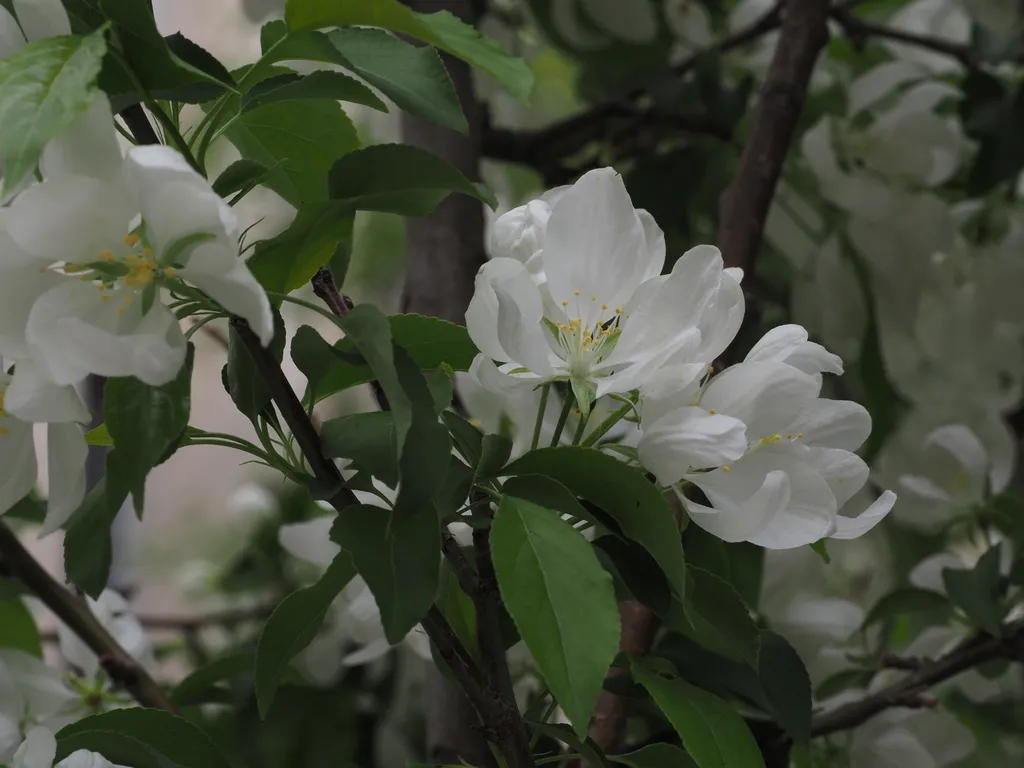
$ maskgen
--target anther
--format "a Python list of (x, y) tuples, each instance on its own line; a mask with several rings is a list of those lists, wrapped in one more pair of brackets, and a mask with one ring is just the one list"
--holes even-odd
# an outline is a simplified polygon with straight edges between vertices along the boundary
[(592, 295), (590, 298), (591, 301), (596, 301), (596, 295)]
[(562, 307), (567, 307), (568, 303), (568, 301), (567, 300), (563, 300), (561, 303)]
[(574, 290), (574, 294), (575, 296), (579, 296), (581, 292), (580, 290)]
[(133, 246), (137, 245), (140, 241), (139, 237), (132, 234), (130, 234), (125, 236), (123, 240), (124, 244), (129, 246)]
[(730, 470), (730, 466), (728, 465), (726, 465), (721, 468), (723, 472), (728, 473)]
[(602, 310), (606, 310), (608, 309), (608, 305), (603, 303), (601, 307)]
[(174, 277), (176, 274), (176, 269), (172, 267), (168, 267), (164, 269), (164, 273), (166, 277)]
[(717, 410), (712, 408), (713, 409), (709, 409), (709, 413), (712, 415), (713, 415), (717, 414)]

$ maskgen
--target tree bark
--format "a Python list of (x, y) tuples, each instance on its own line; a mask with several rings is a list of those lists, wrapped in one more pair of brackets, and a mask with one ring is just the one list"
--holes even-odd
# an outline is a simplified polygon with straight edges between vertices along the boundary
[[(430, 215), (419, 219), (411, 218), (406, 222), (407, 270), (402, 299), (402, 311), (433, 316), (461, 324), (472, 295), (476, 272), (484, 261), (484, 215), (480, 201), (454, 194), (446, 200)], [(427, 749), (429, 762), (457, 764), (460, 758), (472, 766), (491, 766), (493, 760), (473, 709), (465, 696), (436, 670), (432, 670), (427, 688)], [(478, 180), (481, 149), (482, 108), (475, 95), (470, 66), (452, 57), (441, 54), (461, 103), (470, 129), (466, 136), (404, 112), (401, 117), (403, 141), (445, 159), (471, 180)], [(448, 11), (471, 23), (475, 16), (469, 0), (406, 0), (407, 5), (420, 12)]]

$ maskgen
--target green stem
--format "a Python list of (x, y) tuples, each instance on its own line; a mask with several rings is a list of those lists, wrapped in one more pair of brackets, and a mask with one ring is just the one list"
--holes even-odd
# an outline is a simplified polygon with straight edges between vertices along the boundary
[(205, 164), (205, 158), (209, 148), (213, 141), (220, 133), (217, 129), (217, 121), (228, 102), (228, 95), (226, 94), (219, 98), (197, 127), (195, 135), (200, 137), (195, 153), (198, 161)]
[(581, 414), (573, 439), (573, 445), (579, 445), (584, 432), (589, 421), (591, 411), (585, 417)]
[(609, 415), (580, 445), (587, 447), (594, 445), (597, 441), (610, 431), (614, 425), (620, 421), (635, 408), (635, 404), (630, 402), (623, 405), (618, 409)]
[(575, 401), (575, 397), (570, 388), (567, 394), (564, 402), (563, 407), (558, 419), (553, 437), (550, 446), (554, 447), (558, 445), (570, 412)]
[(541, 389), (541, 395), (538, 413), (536, 419), (531, 444), (531, 450), (535, 450), (539, 444), (542, 427), (551, 388), (551, 383), (545, 383)]

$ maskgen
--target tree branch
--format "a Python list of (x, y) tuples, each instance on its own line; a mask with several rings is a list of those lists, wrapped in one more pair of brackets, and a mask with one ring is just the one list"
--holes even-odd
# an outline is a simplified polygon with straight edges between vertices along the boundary
[(889, 708), (929, 706), (929, 701), (922, 696), (928, 689), (965, 671), (996, 659), (1024, 661), (1024, 619), (1007, 625), (1002, 637), (994, 637), (985, 633), (979, 633), (945, 655), (935, 660), (920, 660), (920, 667), (896, 682), (859, 700), (825, 713), (813, 720), (811, 734), (816, 737), (854, 728)]
[(114, 681), (125, 688), (141, 706), (176, 712), (176, 708), (166, 693), (136, 660), (125, 651), (92, 613), (85, 600), (72, 593), (54, 579), (33, 557), (24, 547), (13, 531), (0, 522), (0, 565), (10, 576), (19, 580), (37, 597), (99, 657), (100, 663)]
[(828, 37), (827, 27), (828, 5), (824, 0), (787, 0), (779, 40), (753, 115), (751, 128), (736, 174), (720, 201), (719, 230), (718, 243), (727, 265), (752, 272), (761, 243), (764, 225), (780, 174), (803, 107), (815, 62)]

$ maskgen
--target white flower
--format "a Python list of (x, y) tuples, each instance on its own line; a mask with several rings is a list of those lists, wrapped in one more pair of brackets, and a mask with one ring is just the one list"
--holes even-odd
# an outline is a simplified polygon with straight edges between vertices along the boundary
[(939, 709), (927, 710), (889, 709), (869, 720), (853, 732), (850, 750), (850, 768), (940, 768), (956, 764), (974, 752), (976, 745), (972, 732), (949, 713)]
[(22, 651), (11, 648), (0, 648), (0, 764), (9, 763), (22, 741), (24, 728), (32, 725), (49, 723), (72, 706), (77, 696), (63, 683), (60, 674), (39, 660)]
[(558, 199), (551, 211), (539, 256), (545, 280), (539, 287), (519, 260), (497, 257), (484, 265), (477, 276), (475, 293), (466, 314), (468, 332), (485, 357), (503, 363), (500, 372), (535, 384), (568, 379), (585, 414), (594, 399), (608, 393), (626, 393), (644, 384), (669, 358), (683, 350), (698, 351), (701, 341), (699, 326), (704, 312), (712, 305), (723, 282), (722, 256), (712, 246), (698, 246), (680, 257), (670, 275), (659, 277), (665, 256), (664, 237), (648, 213), (634, 210), (620, 176), (610, 168), (588, 172)]
[[(920, 35), (930, 35), (953, 44), (970, 45), (970, 21), (963, 8), (963, 0), (917, 0), (902, 8), (887, 21), (889, 25), (899, 30)], [(923, 47), (884, 39), (881, 43), (897, 58), (924, 66), (936, 75), (961, 72), (962, 67), (955, 57), (932, 51)], [(979, 0), (969, 0), (973, 4)]]
[[(155, 665), (152, 646), (141, 623), (133, 614), (126, 600), (114, 590), (108, 589), (102, 592), (98, 600), (87, 598), (88, 606), (100, 623), (114, 638), (123, 649), (145, 667), (150, 668)], [(90, 679), (94, 679), (100, 670), (100, 662), (95, 653), (66, 625), (58, 624), (58, 636), (61, 653), (66, 660)]]
[(537, 284), (545, 283), (541, 253), (545, 240), (547, 226), (553, 206), (570, 187), (562, 186), (547, 191), (538, 198), (511, 210), (497, 218), (493, 223), (490, 236), (490, 257), (517, 259), (526, 266)]
[(673, 34), (677, 38), (679, 50), (687, 55), (691, 55), (696, 52), (707, 48), (712, 44), (711, 22), (708, 12), (702, 3), (691, 0), (668, 0), (664, 6), (665, 17), (668, 25)]
[(85, 463), (87, 448), (82, 429), (77, 422), (87, 422), (90, 415), (73, 387), (58, 387), (38, 379), (30, 362), (19, 363), (14, 377), (0, 371), (0, 464), (5, 470), (0, 481), (0, 515), (6, 512), (34, 488), (37, 477), (37, 464), (32, 422), (47, 422), (47, 453), (49, 484), (47, 511), (41, 535), (51, 533), (65, 523), (81, 502), (85, 493)]
[(858, 403), (819, 399), (822, 371), (841, 373), (841, 359), (808, 340), (805, 329), (788, 324), (768, 332), (743, 361), (704, 383), (697, 377), (666, 407), (665, 401), (644, 403), (642, 435), (638, 447), (640, 459), (663, 485), (674, 487), (683, 479), (700, 488), (713, 506), (709, 507), (681, 496), (693, 522), (725, 541), (749, 541), (770, 549), (785, 549), (806, 545), (827, 537), (846, 539), (864, 535), (890, 511), (896, 495), (887, 491), (866, 510), (853, 519), (838, 512), (867, 481), (868, 467), (854, 452), (870, 434), (870, 415)]
[[(239, 257), (234, 213), (176, 151), (164, 146), (134, 146), (122, 162), (108, 101), (102, 95), (63, 137), (49, 144), (40, 163), (44, 182), (29, 187), (14, 200), (1, 221), (9, 238), (0, 249), (0, 270), (23, 269), (32, 260), (40, 274), (34, 283), (5, 279), (0, 285), (0, 305), (15, 304), (15, 317), (3, 312), (0, 341), (24, 342), (45, 376), (59, 385), (74, 384), (90, 373), (111, 376), (134, 376), (151, 385), (161, 385), (175, 376), (185, 357), (185, 341), (172, 311), (154, 299), (159, 287), (174, 285), (179, 278), (202, 290), (226, 309), (246, 319), (264, 344), (273, 337), (273, 321), (267, 297)], [(0, 352), (18, 360), (20, 349), (0, 348)]]
[(926, 437), (922, 446), (924, 450), (933, 449), (927, 463), (929, 475), (905, 475), (899, 479), (901, 487), (942, 507), (966, 510), (982, 502), (990, 492), (999, 493), (1006, 488), (991, 485), (989, 461), (984, 446), (970, 428), (962, 424), (951, 424), (936, 429)]
[(57, 750), (57, 745), (54, 733), (43, 727), (37, 727), (30, 730), (13, 759), (12, 768), (84, 768), (126, 768), (123, 766), (115, 765), (97, 753), (85, 750), (77, 750), (54, 766)]

